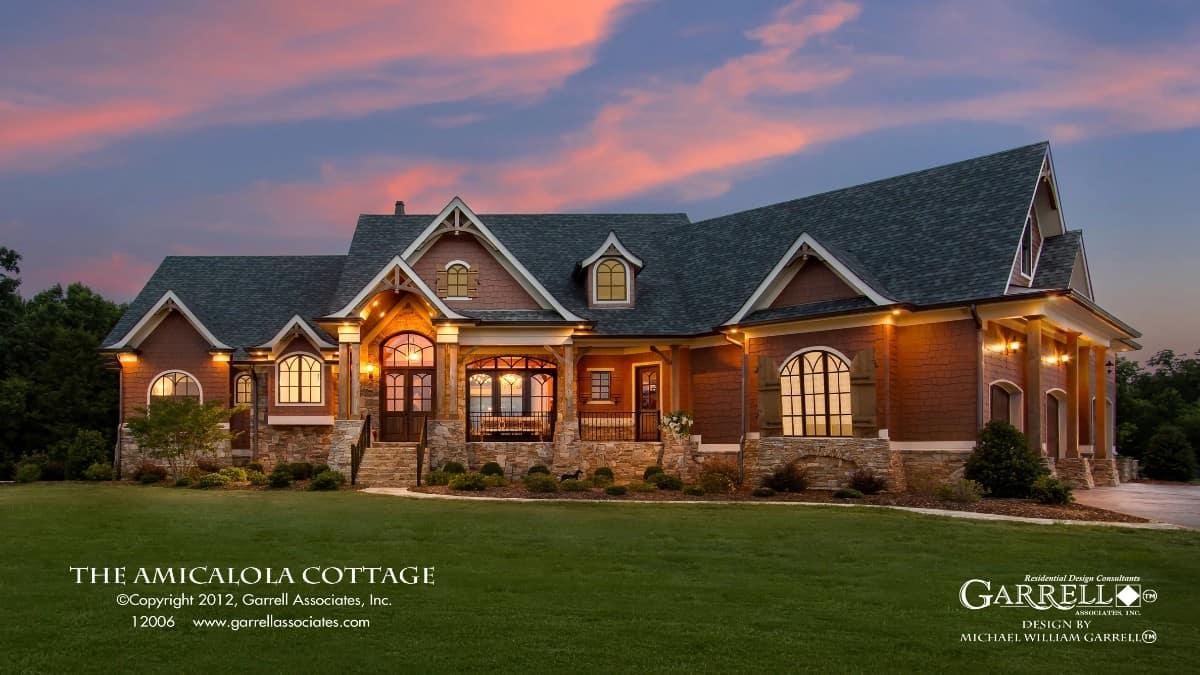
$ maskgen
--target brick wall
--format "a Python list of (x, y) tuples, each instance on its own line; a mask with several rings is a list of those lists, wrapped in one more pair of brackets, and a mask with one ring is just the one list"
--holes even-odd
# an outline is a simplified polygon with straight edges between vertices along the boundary
[[(268, 370), (266, 379), (268, 399), (268, 414), (273, 415), (327, 415), (334, 414), (336, 410), (337, 385), (334, 369), (331, 365), (323, 365), (324, 404), (318, 405), (282, 405), (277, 402), (278, 391), (276, 387), (277, 377), (277, 369), (274, 365)], [(292, 353), (305, 353), (313, 356), (323, 363), (322, 354), (305, 337), (297, 337), (292, 339), (275, 360), (276, 364)]]
[(821, 301), (859, 297), (860, 293), (851, 288), (823, 262), (815, 259), (811, 259), (804, 264), (771, 305), (772, 308), (786, 307)]
[(977, 431), (977, 335), (974, 321), (968, 319), (955, 321), (899, 327), (895, 328), (897, 357), (893, 365), (891, 439), (899, 441), (957, 441), (974, 439)]
[(467, 301), (446, 300), (451, 308), (472, 309), (538, 309), (539, 305), (534, 300), (483, 245), (472, 235), (463, 234), (458, 236), (442, 236), (417, 262), (414, 269), (430, 288), (435, 289), (437, 272), (444, 270), (447, 263), (453, 260), (460, 260), (468, 263), (471, 269), (478, 271), (478, 295)]
[(165, 371), (174, 370), (186, 371), (196, 379), (202, 390), (203, 402), (218, 400), (227, 405), (230, 399), (230, 382), (229, 363), (214, 363), (209, 352), (210, 346), (181, 313), (172, 311), (140, 345), (138, 362), (134, 364), (122, 364), (123, 378), (123, 407), (125, 416), (137, 414), (137, 408), (146, 406), (149, 388), (156, 377)]

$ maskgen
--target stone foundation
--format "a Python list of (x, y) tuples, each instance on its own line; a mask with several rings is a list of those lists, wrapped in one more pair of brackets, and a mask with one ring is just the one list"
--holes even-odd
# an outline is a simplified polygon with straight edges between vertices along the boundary
[(904, 476), (907, 490), (921, 493), (932, 494), (942, 485), (963, 478), (965, 462), (970, 454), (970, 450), (910, 450), (895, 452)]
[[(138, 466), (145, 462), (156, 464), (169, 470), (169, 463), (162, 459), (156, 459), (145, 452), (137, 445), (128, 431), (122, 431), (120, 441), (120, 453), (119, 478), (131, 481)], [(217, 447), (216, 453), (206, 457), (223, 467), (233, 465), (233, 454), (228, 441)]]
[(835, 489), (846, 485), (852, 472), (861, 468), (870, 468), (876, 475), (886, 479), (891, 489), (903, 489), (905, 484), (903, 474), (895, 471), (889, 440), (873, 438), (833, 438), (772, 437), (756, 439), (749, 439), (745, 442), (744, 459), (745, 480), (755, 486), (768, 474), (794, 460), (807, 469), (811, 487)]
[(1091, 470), (1094, 486), (1099, 487), (1114, 487), (1120, 484), (1118, 469), (1116, 460), (1112, 458), (1105, 459), (1093, 459)]
[(1095, 485), (1092, 470), (1091, 461), (1087, 458), (1061, 458), (1056, 461), (1056, 469), (1059, 479), (1071, 484), (1074, 489), (1092, 489)]
[(269, 473), (275, 465), (280, 463), (309, 462), (315, 464), (328, 463), (335, 433), (336, 426), (267, 426), (260, 429), (258, 450), (254, 459), (263, 465), (265, 471)]
[(1116, 459), (1118, 472), (1118, 478), (1122, 483), (1134, 481), (1138, 478), (1140, 469), (1140, 464), (1138, 460), (1128, 457), (1119, 457)]
[(335, 425), (331, 440), (326, 462), (332, 470), (341, 472), (349, 479), (351, 473), (352, 445), (358, 441), (364, 424), (364, 420), (337, 420)]

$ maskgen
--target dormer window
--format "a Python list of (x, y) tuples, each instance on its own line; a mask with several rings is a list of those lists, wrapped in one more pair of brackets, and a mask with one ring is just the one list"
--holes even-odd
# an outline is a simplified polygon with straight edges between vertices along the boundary
[(1033, 249), (1032, 232), (1034, 224), (1031, 218), (1027, 218), (1022, 236), (1020, 256), (1021, 273), (1028, 277), (1032, 275), (1033, 263)]
[(581, 262), (580, 266), (586, 273), (587, 294), (590, 305), (594, 307), (625, 308), (632, 307), (636, 293), (635, 276), (644, 266), (644, 262), (623, 245), (615, 232), (611, 232), (602, 244), (589, 256)]
[(609, 258), (601, 261), (596, 265), (595, 280), (595, 290), (594, 297), (597, 302), (617, 302), (624, 303), (629, 301), (627, 277), (628, 268), (621, 260)]

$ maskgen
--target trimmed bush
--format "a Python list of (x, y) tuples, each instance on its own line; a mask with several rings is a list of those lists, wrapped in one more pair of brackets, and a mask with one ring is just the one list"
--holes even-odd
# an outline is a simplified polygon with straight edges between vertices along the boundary
[(1074, 501), (1072, 486), (1068, 483), (1047, 475), (1040, 478), (1034, 483), (1031, 492), (1031, 496), (1042, 504), (1068, 504)]
[(106, 462), (97, 462), (90, 465), (83, 473), (83, 479), (90, 481), (111, 481), (113, 477), (113, 469), (112, 465)]
[(603, 467), (599, 467), (594, 470), (592, 474), (593, 478), (603, 477), (611, 481), (614, 479), (614, 471), (609, 467), (605, 466)]
[(267, 475), (260, 471), (256, 470), (248, 470), (246, 473), (246, 479), (251, 485), (260, 486), (264, 486), (268, 484), (269, 480)]
[(766, 487), (778, 492), (803, 492), (808, 486), (808, 478), (806, 469), (800, 466), (798, 462), (793, 460), (765, 477), (762, 482), (762, 487)]
[(330, 466), (324, 463), (320, 463), (315, 465), (312, 472), (314, 476), (331, 470)]
[(174, 484), (175, 487), (189, 487), (193, 482), (191, 478), (187, 476), (182, 476), (177, 478)]
[(628, 484), (627, 487), (630, 492), (639, 493), (657, 492), (658, 486), (652, 483), (643, 481), (644, 482), (636, 482)]
[(226, 467), (217, 472), (234, 482), (243, 482), (247, 480), (247, 471), (240, 467)]
[(643, 473), (643, 480), (649, 480), (652, 475), (665, 473), (662, 467), (657, 465), (653, 465), (646, 468)]
[(281, 464), (276, 466), (268, 478), (268, 483), (271, 488), (285, 488), (290, 486), (293, 479), (293, 475), (289, 465)]
[(484, 491), (488, 487), (484, 476), (479, 473), (472, 472), (470, 473), (458, 474), (453, 477), (448, 484), (450, 489), (460, 491)]
[(296, 462), (287, 465), (288, 469), (291, 473), (292, 479), (297, 481), (310, 479), (313, 475), (313, 464), (308, 462)]
[(1141, 461), (1142, 471), (1146, 477), (1159, 480), (1176, 481), (1188, 481), (1197, 475), (1197, 461), (1194, 450), (1183, 430), (1175, 425), (1162, 425), (1151, 438)]
[(481, 469), (480, 473), (485, 476), (504, 476), (504, 471), (499, 463), (493, 461), (485, 463)]
[(887, 480), (879, 476), (871, 468), (861, 468), (852, 473), (849, 480), (849, 487), (865, 495), (875, 494), (887, 489)]
[(672, 490), (674, 491), (681, 490), (683, 486), (683, 482), (681, 478), (677, 476), (665, 474), (654, 474), (649, 481), (655, 484), (659, 490)]
[(563, 491), (572, 492), (580, 492), (589, 491), (591, 487), (591, 482), (586, 480), (578, 479), (568, 479), (561, 482), (560, 486)]
[(252, 471), (256, 471), (261, 473), (265, 473), (264, 466), (260, 463), (256, 461), (253, 461), (246, 464), (244, 468), (249, 472)]
[(466, 473), (466, 468), (462, 463), (455, 461), (448, 461), (441, 467), (441, 471), (450, 474), (462, 474)]
[(611, 476), (603, 474), (593, 474), (591, 478), (589, 479), (592, 485), (596, 487), (605, 487), (613, 484), (614, 480)]
[(1025, 435), (1009, 424), (1001, 421), (990, 421), (981, 431), (975, 448), (966, 461), (964, 475), (966, 479), (977, 481), (994, 497), (1028, 498), (1035, 480), (1049, 473), (1040, 456), (1031, 448)]
[(559, 488), (559, 484), (552, 476), (542, 473), (531, 473), (525, 477), (524, 482), (525, 487), (529, 492), (542, 493), (548, 493), (557, 492)]
[(761, 498), (774, 496), (777, 492), (773, 488), (766, 486), (762, 486), (754, 489), (752, 492), (752, 496)]
[(209, 473), (201, 476), (196, 482), (196, 487), (203, 489), (225, 486), (231, 480), (220, 473)]
[(550, 475), (550, 471), (545, 465), (541, 464), (536, 464), (528, 468), (527, 475), (530, 476), (537, 474)]
[(498, 475), (484, 475), (484, 482), (486, 486), (490, 488), (497, 487), (504, 487), (509, 485), (509, 481), (504, 476)]
[(15, 480), (20, 483), (29, 483), (38, 481), (41, 477), (42, 471), (42, 467), (38, 464), (30, 462), (19, 464), (16, 471)]
[(986, 488), (976, 481), (967, 479), (960, 479), (939, 486), (937, 490), (937, 497), (942, 500), (963, 503), (972, 503), (980, 501), (986, 492)]
[(698, 482), (705, 492), (713, 494), (731, 494), (737, 491), (739, 471), (736, 463), (728, 460), (711, 460), (704, 463), (700, 471)]
[(214, 458), (206, 457), (201, 457), (196, 459), (195, 464), (197, 469), (206, 474), (219, 472), (221, 466)]
[(314, 476), (309, 487), (310, 490), (319, 491), (329, 491), (336, 490), (345, 483), (345, 478), (343, 474), (339, 472), (326, 470)]
[(706, 493), (701, 486), (697, 485), (688, 485), (683, 488), (683, 492), (685, 495), (696, 496), (701, 496)]
[(627, 488), (622, 485), (611, 485), (604, 488), (605, 493), (612, 496), (619, 496), (627, 494)]
[(436, 471), (431, 471), (423, 477), (423, 484), (429, 486), (441, 486), (448, 485), (453, 475), (442, 470), (434, 470)]
[(165, 479), (167, 475), (167, 470), (163, 467), (153, 463), (145, 462), (136, 467), (132, 477), (143, 484), (151, 484), (159, 482)]
[(852, 488), (840, 488), (833, 493), (833, 497), (841, 499), (860, 499), (864, 497), (864, 493), (858, 489)]

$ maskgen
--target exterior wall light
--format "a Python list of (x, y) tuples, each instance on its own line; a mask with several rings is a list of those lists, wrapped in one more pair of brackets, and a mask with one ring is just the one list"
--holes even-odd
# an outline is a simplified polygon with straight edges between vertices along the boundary
[(369, 380), (373, 381), (376, 367), (374, 363), (367, 362), (362, 366), (361, 372), (367, 376)]
[(136, 364), (138, 361), (138, 356), (136, 352), (130, 351), (125, 352), (119, 352), (117, 355), (118, 362), (122, 364)]
[(231, 357), (230, 353), (226, 352), (219, 351), (211, 352), (212, 361), (215, 363), (228, 363), (231, 361)]
[(1049, 365), (1062, 365), (1066, 363), (1070, 360), (1070, 354), (1057, 354), (1055, 355), (1051, 355), (1043, 358), (1043, 362)]

